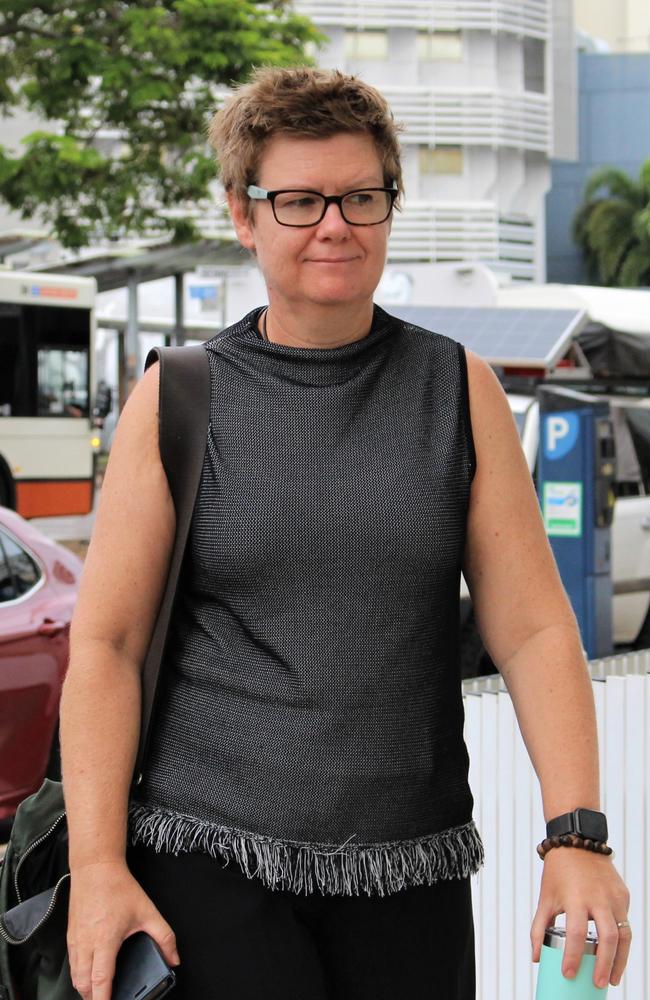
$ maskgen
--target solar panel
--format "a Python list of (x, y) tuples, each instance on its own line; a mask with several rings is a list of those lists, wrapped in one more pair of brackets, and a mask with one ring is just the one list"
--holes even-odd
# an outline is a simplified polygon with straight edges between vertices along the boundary
[(566, 354), (570, 342), (580, 331), (588, 319), (584, 310), (568, 309), (528, 309), (472, 307), (468, 308), (394, 305), (387, 305), (386, 311), (406, 321), (457, 340), (493, 365), (551, 368)]

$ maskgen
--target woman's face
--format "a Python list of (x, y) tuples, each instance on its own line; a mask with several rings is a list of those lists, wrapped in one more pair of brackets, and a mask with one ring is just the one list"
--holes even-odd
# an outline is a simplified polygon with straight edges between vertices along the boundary
[[(286, 306), (350, 304), (371, 301), (384, 267), (391, 221), (367, 227), (349, 225), (342, 217), (338, 205), (330, 204), (321, 222), (307, 228), (291, 228), (276, 223), (269, 200), (254, 203), (250, 218), (246, 217), (244, 205), (229, 195), (229, 203), (238, 238), (242, 244), (255, 252), (267, 286), (270, 304), (281, 303)], [(342, 194), (360, 188), (385, 186), (381, 162), (370, 135), (342, 133), (325, 139), (304, 138), (282, 135), (273, 136), (264, 150), (256, 183), (265, 190), (288, 189), (309, 189), (325, 194)]]

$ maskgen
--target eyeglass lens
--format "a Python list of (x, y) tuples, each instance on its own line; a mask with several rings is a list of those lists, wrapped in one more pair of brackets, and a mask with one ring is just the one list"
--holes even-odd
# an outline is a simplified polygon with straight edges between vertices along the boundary
[[(274, 208), (277, 221), (289, 225), (310, 225), (320, 221), (324, 213), (325, 203), (324, 196), (314, 193), (295, 191), (288, 191), (277, 194), (274, 200)], [(392, 201), (389, 193), (379, 190), (360, 190), (350, 192), (343, 197), (341, 206), (344, 219), (351, 224), (375, 224), (385, 220), (389, 214)]]

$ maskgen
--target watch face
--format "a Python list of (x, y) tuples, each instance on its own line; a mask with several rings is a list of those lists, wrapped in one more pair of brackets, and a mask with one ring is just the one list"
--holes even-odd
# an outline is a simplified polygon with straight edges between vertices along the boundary
[(578, 809), (576, 812), (577, 828), (575, 832), (586, 838), (606, 842), (608, 837), (607, 823), (604, 814), (594, 811), (586, 809)]

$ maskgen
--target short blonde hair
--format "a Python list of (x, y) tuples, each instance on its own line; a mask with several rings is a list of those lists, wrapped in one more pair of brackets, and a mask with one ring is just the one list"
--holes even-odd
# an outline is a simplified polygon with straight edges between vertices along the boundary
[(387, 101), (375, 88), (355, 77), (335, 70), (299, 66), (287, 68), (263, 67), (254, 71), (248, 83), (238, 86), (213, 117), (209, 130), (209, 141), (216, 153), (219, 174), (224, 187), (250, 208), (247, 186), (258, 182), (259, 165), (265, 145), (272, 136), (279, 134), (301, 137), (325, 138), (342, 133), (369, 134), (373, 140), (381, 161), (386, 186), (396, 185), (398, 190), (397, 208), (403, 192), (403, 184), (398, 136), (403, 127), (395, 121)]

